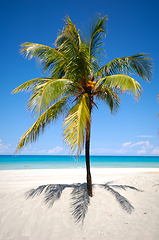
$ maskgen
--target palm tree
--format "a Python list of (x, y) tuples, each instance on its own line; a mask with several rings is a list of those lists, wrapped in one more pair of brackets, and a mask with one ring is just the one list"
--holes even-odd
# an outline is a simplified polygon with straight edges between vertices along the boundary
[(89, 31), (80, 32), (67, 15), (64, 28), (59, 34), (55, 42), (54, 47), (51, 47), (39, 44), (27, 42), (21, 45), (21, 53), (30, 59), (34, 57), (39, 61), (44, 69), (44, 72), (49, 71), (51, 77), (43, 77), (33, 79), (24, 83), (15, 89), (13, 93), (21, 91), (31, 91), (31, 96), (28, 103), (28, 110), (38, 115), (38, 119), (24, 135), (20, 139), (16, 152), (29, 142), (35, 142), (41, 132), (42, 134), (46, 127), (61, 115), (64, 116), (63, 128), (64, 142), (69, 145), (72, 151), (77, 150), (78, 157), (85, 145), (85, 151), (87, 175), (87, 187), (88, 195), (92, 197), (92, 184), (90, 168), (90, 143), (91, 121), (92, 110), (97, 107), (96, 102), (101, 101), (105, 102), (113, 113), (117, 110), (120, 104), (120, 100), (119, 95), (126, 91), (131, 92), (137, 100), (141, 94), (141, 87), (139, 83), (130, 76), (125, 74), (137, 73), (143, 80), (150, 82), (152, 74), (152, 61), (147, 55), (141, 53), (128, 57), (117, 58), (102, 66), (102, 60), (104, 53), (102, 38), (106, 35), (106, 26), (107, 16), (102, 17), (99, 13), (90, 25)]

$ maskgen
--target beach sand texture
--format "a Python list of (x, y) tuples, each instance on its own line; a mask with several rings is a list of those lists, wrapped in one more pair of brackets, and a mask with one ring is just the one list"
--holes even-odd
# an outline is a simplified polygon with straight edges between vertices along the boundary
[(109, 168), (92, 168), (93, 190), (93, 198), (88, 197), (85, 187), (85, 179), (86, 169), (76, 169), (22, 170), (8, 170), (0, 171), (0, 240), (79, 240), (96, 240), (100, 239), (115, 240), (159, 240), (159, 169), (141, 169), (137, 168), (133, 169)]

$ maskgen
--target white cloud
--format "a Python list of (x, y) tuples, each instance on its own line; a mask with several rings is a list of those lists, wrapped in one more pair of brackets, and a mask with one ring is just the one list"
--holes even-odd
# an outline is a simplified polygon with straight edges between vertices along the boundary
[(155, 147), (151, 153), (155, 155), (159, 155), (159, 147), (156, 147), (156, 149)]
[(57, 153), (63, 150), (63, 148), (62, 148), (58, 146), (53, 149), (48, 151), (48, 154)]
[(142, 145), (141, 150), (138, 151), (137, 154), (145, 154), (146, 152), (146, 148), (147, 147), (143, 146)]
[(148, 141), (141, 141), (133, 144), (130, 142), (125, 143), (124, 142), (123, 147), (133, 147), (144, 144)]
[(130, 142), (126, 142), (128, 143), (124, 143), (123, 146), (124, 147), (126, 147), (130, 145), (132, 143)]
[[(149, 141), (140, 141), (135, 143), (129, 142), (127, 142), (122, 145), (122, 149), (121, 149), (117, 152), (122, 153), (122, 150), (126, 150), (125, 151), (129, 149), (129, 152), (131, 148), (133, 151), (137, 151), (136, 153), (139, 154), (146, 154), (148, 149), (149, 149), (153, 148), (153, 144), (152, 146)], [(136, 148), (140, 148), (137, 150), (135, 150)], [(133, 148), (135, 149), (133, 150), (133, 149)]]
[(51, 154), (55, 154), (63, 150), (63, 148), (58, 146), (54, 148), (49, 150), (45, 149), (39, 150), (36, 148), (32, 149), (32, 148), (31, 144), (30, 146), (25, 147), (23, 151), (23, 154), (30, 154), (28, 155), (32, 154), (45, 155)]
[(149, 145), (149, 141), (141, 141), (136, 143), (135, 143), (130, 146), (134, 147), (140, 145), (147, 144), (145, 145)]
[(117, 153), (122, 154), (120, 153), (125, 153), (126, 151), (121, 148), (121, 149), (118, 150)]
[(137, 151), (137, 154), (145, 154), (146, 153), (146, 149), (142, 149), (142, 150)]
[(6, 145), (2, 144), (2, 140), (0, 138), (0, 153), (7, 153), (9, 150), (9, 146), (12, 144), (8, 144)]
[(47, 151), (45, 150), (40, 150), (42, 151), (38, 151), (38, 153), (45, 153)]
[(124, 143), (122, 146), (125, 147), (132, 147), (130, 148), (135, 147), (141, 145), (145, 145), (149, 148), (154, 146), (150, 145), (150, 142), (148, 141), (141, 141), (133, 144), (131, 144), (131, 142)]

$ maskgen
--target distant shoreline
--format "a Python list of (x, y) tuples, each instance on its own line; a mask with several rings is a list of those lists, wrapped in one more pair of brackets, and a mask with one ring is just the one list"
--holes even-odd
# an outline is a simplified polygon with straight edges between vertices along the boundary
[[(13, 170), (36, 169), (72, 169), (85, 168), (85, 157), (83, 156), (77, 159), (76, 157), (69, 156), (53, 155), (50, 156), (46, 155), (29, 155), (13, 156), (5, 155), (0, 157), (0, 170)], [(136, 156), (138, 157), (132, 156), (127, 156), (129, 157), (123, 156), (91, 156), (90, 158), (91, 164), (91, 168), (159, 168), (159, 157), (152, 156), (148, 157)]]
[[(65, 155), (59, 154), (52, 155), (46, 154), (47, 155), (42, 154), (44, 155), (36, 154), (27, 154), (29, 155), (21, 154), (16, 154), (18, 155), (12, 154), (0, 154), (0, 157), (3, 156), (19, 157), (26, 156), (42, 156), (47, 157), (45, 156), (52, 157), (50, 156), (57, 157), (55, 156), (68, 157), (78, 157), (75, 155), (69, 155), (69, 154), (67, 155), (63, 154)], [(147, 157), (155, 157), (159, 158), (159, 156), (157, 155), (145, 155), (147, 156), (142, 155), (138, 156), (140, 155), (90, 155), (90, 157), (140, 157), (138, 158), (142, 157), (140, 158)], [(80, 157), (85, 157), (85, 155), (81, 155)]]

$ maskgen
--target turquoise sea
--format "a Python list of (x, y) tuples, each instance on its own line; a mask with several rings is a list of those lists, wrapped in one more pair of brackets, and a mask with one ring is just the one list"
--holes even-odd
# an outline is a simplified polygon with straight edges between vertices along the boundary
[[(68, 156), (63, 156), (59, 155), (54, 156), (42, 155), (24, 155), (18, 156), (4, 155), (0, 155), (0, 170), (9, 170), (32, 169), (50, 169), (73, 168), (85, 168), (85, 157), (83, 156), (77, 159), (76, 157)], [(102, 168), (155, 168), (159, 168), (159, 157), (145, 156), (95, 156), (91, 156), (90, 161), (91, 159), (91, 167)]]

